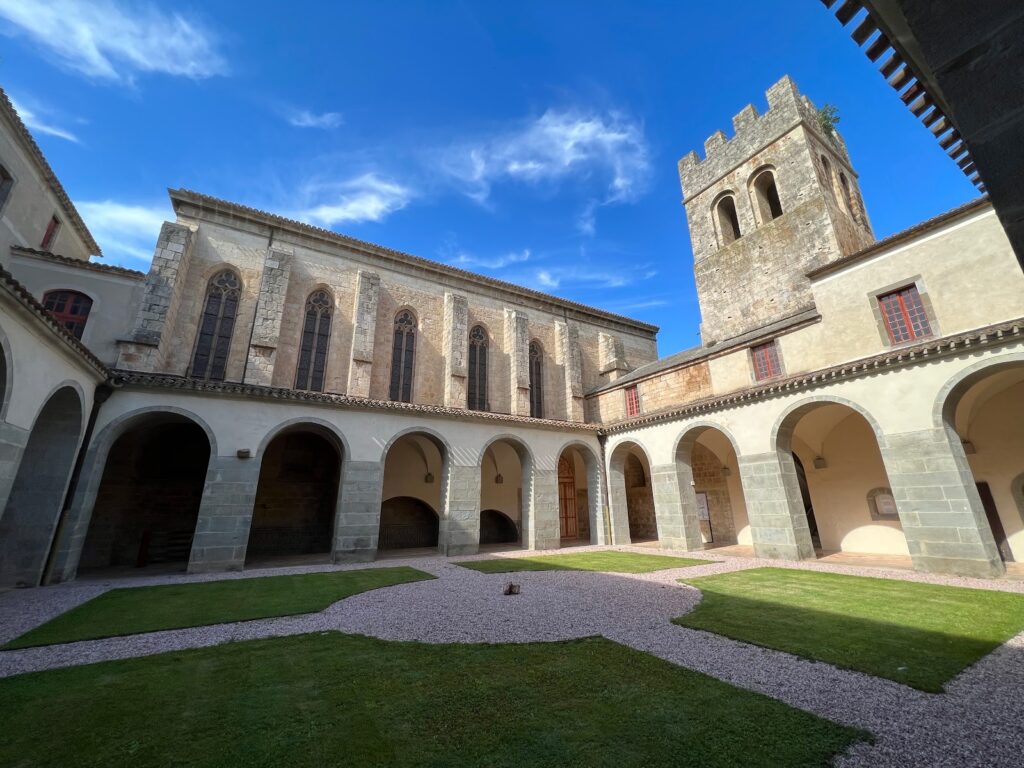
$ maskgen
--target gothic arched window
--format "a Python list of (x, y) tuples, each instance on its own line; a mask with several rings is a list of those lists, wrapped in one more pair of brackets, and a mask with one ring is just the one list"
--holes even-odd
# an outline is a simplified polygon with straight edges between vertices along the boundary
[(487, 395), (487, 359), (488, 339), (487, 334), (482, 326), (476, 325), (471, 330), (469, 336), (468, 387), (468, 406), (469, 410), (485, 411), (489, 410)]
[(58, 323), (78, 339), (82, 338), (86, 323), (93, 303), (90, 297), (80, 292), (72, 290), (53, 290), (44, 294), (43, 301), (43, 306)]
[(332, 302), (331, 295), (325, 290), (320, 289), (311, 293), (306, 302), (304, 323), (301, 337), (295, 388), (313, 391), (323, 391), (329, 338), (331, 329), (331, 320)]
[(394, 329), (392, 363), (390, 385), (390, 397), (391, 401), (412, 402), (412, 385), (417, 323), (416, 318), (410, 310), (401, 310), (395, 318)]
[(721, 246), (725, 246), (740, 238), (741, 234), (734, 198), (730, 194), (721, 198), (715, 207)]
[(231, 270), (224, 270), (213, 277), (208, 283), (204, 310), (200, 322), (190, 375), (199, 378), (218, 381), (224, 380), (231, 339), (241, 293), (241, 282), (236, 273)]
[(535, 340), (529, 343), (529, 372), (530, 394), (530, 416), (536, 418), (543, 418), (543, 351), (539, 343)]

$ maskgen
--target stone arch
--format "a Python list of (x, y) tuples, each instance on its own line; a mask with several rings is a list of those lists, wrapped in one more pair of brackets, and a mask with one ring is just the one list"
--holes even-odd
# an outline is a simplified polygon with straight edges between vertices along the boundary
[(741, 238), (742, 233), (735, 193), (731, 190), (726, 190), (719, 194), (712, 203), (711, 207), (714, 229), (717, 235), (719, 248), (724, 247)]
[(296, 427), (307, 426), (312, 427), (334, 444), (344, 460), (351, 455), (348, 442), (344, 434), (334, 423), (318, 417), (306, 416), (289, 419), (279, 423), (269, 430), (262, 438), (257, 448), (254, 458), (260, 459), (269, 443), (283, 432)]
[(86, 453), (82, 468), (81, 480), (75, 492), (62, 541), (57, 542), (57, 549), (52, 574), (53, 581), (63, 581), (72, 578), (78, 570), (89, 528), (92, 522), (96, 501), (101, 488), (105, 468), (112, 448), (119, 438), (134, 429), (144, 427), (149, 420), (178, 419), (192, 423), (202, 431), (206, 438), (211, 459), (217, 455), (217, 440), (214, 431), (204, 419), (192, 411), (175, 406), (145, 406), (119, 415), (103, 427), (94, 437)]
[[(447, 440), (438, 432), (428, 427), (412, 427), (400, 431), (388, 440), (380, 460), (383, 472), (378, 534), (379, 549), (440, 548), (441, 516), (450, 469), (451, 453)], [(422, 467), (412, 468), (408, 463), (422, 461)]]
[[(534, 498), (536, 491), (535, 475), (538, 468), (536, 459), (528, 444), (520, 437), (505, 432), (491, 437), (482, 447), (477, 457), (476, 464), (479, 481), (479, 510), (492, 509), (503, 513), (516, 523), (519, 531), (518, 543), (525, 548), (535, 548), (546, 533), (539, 528), (536, 515), (538, 508)], [(495, 462), (492, 468), (488, 466), (488, 456)], [(508, 447), (504, 452), (502, 446)]]
[(683, 529), (688, 548), (692, 549), (753, 543), (745, 496), (739, 472), (739, 452), (735, 438), (729, 430), (714, 421), (702, 420), (690, 424), (677, 438), (673, 454), (679, 490)]
[(777, 171), (773, 165), (762, 165), (748, 177), (747, 188), (751, 203), (758, 225), (762, 226), (783, 215), (783, 209), (778, 186)]
[[(602, 486), (603, 474), (600, 460), (589, 444), (577, 439), (570, 439), (563, 443), (556, 454), (557, 458), (556, 463), (568, 454), (574, 455), (574, 476), (576, 495), (577, 538), (595, 544), (605, 543), (609, 538), (602, 509)], [(560, 520), (564, 514), (563, 499), (563, 489), (560, 483), (559, 496), (560, 531), (564, 539), (566, 531)]]
[[(185, 569), (190, 556), (211, 461), (215, 454), (208, 427), (182, 409), (152, 407), (126, 414), (108, 425), (99, 435), (85, 463), (91, 467), (83, 493), (77, 493), (73, 513), (75, 520), (73, 536), (78, 540), (78, 551), (72, 558), (74, 569), (133, 568), (154, 565), (164, 569)], [(82, 501), (87, 502), (88, 510), (84, 515)]]
[(909, 549), (903, 527), (903, 518), (884, 518), (873, 513), (870, 498), (871, 489), (892, 487), (886, 460), (887, 440), (878, 422), (868, 410), (854, 401), (836, 396), (816, 396), (800, 400), (786, 408), (776, 421), (771, 434), (773, 447), (777, 454), (785, 495), (797, 542), (809, 543), (817, 550), (826, 554), (839, 551), (890, 556), (909, 556)]
[[(655, 540), (659, 538), (660, 533), (654, 501), (652, 467), (648, 452), (638, 441), (622, 440), (613, 447), (608, 458), (608, 481), (613, 523), (613, 544)], [(641, 479), (637, 473), (637, 464), (644, 475)]]
[(0, 586), (36, 586), (40, 584), (82, 434), (84, 411), (84, 401), (79, 384), (71, 382), (61, 384), (50, 393), (35, 416), (0, 522)]
[(1024, 474), (1024, 352), (1011, 352), (980, 361), (956, 373), (941, 388), (933, 405), (933, 415), (938, 431), (944, 436), (959, 475), (972, 481), (962, 483), (967, 503), (984, 541), (990, 532), (998, 556), (1003, 562), (1024, 561), (1024, 509), (1021, 505), (1020, 477)]

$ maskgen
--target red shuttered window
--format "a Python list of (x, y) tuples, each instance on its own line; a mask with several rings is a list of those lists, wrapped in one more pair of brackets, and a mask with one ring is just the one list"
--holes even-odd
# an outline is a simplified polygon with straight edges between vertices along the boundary
[(47, 292), (44, 296), (43, 301), (44, 307), (56, 321), (80, 340), (84, 331), (93, 300), (84, 294), (71, 290), (55, 290)]
[(916, 285), (911, 285), (878, 297), (879, 304), (891, 342), (895, 344), (931, 336), (932, 332), (929, 321)]
[(782, 369), (778, 354), (776, 343), (773, 339), (772, 341), (752, 347), (751, 352), (756, 380), (760, 381), (776, 377), (782, 374)]
[(637, 386), (626, 387), (625, 391), (626, 411), (627, 417), (632, 417), (640, 415), (640, 404)]

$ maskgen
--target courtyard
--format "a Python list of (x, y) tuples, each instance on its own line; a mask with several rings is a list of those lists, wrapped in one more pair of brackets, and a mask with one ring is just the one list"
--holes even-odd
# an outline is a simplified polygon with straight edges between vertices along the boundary
[[(0, 594), (0, 697), (7, 726), (0, 738), (0, 764), (25, 766), (130, 765), (320, 765), (342, 756), (353, 765), (822, 765), (855, 766), (1014, 765), (1024, 747), (1024, 582), (933, 576), (904, 570), (824, 562), (794, 562), (636, 547), (577, 547), (564, 553), (510, 552), (462, 558), (412, 557), (356, 566), (308, 565), (216, 575), (101, 578)], [(521, 593), (503, 594), (510, 581)]]

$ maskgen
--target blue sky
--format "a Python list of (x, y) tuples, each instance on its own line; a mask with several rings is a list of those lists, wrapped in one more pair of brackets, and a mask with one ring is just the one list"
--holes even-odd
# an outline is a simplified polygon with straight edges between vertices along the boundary
[(104, 261), (146, 270), (161, 220), (171, 217), (165, 189), (180, 186), (287, 215), (354, 236), (659, 324), (661, 355), (699, 344), (699, 317), (676, 161), (717, 129), (731, 133), (731, 119), (747, 102), (766, 110), (764, 90), (787, 72), (814, 102), (836, 105), (877, 237), (885, 236), (977, 196), (971, 186), (820, 3), (807, 0), (708, 2), (288, 2), (217, 2), (156, 4), (107, 0), (0, 0), (0, 83), (10, 94), (106, 253)]

